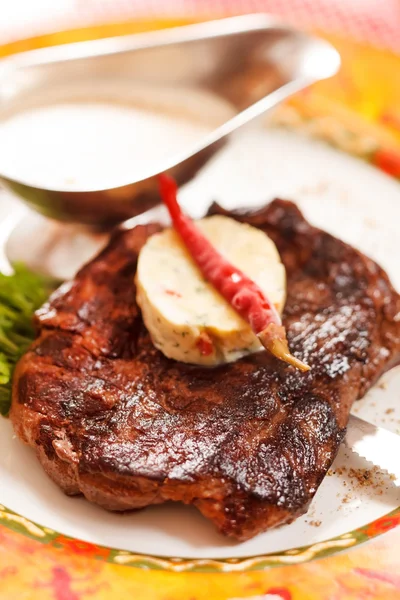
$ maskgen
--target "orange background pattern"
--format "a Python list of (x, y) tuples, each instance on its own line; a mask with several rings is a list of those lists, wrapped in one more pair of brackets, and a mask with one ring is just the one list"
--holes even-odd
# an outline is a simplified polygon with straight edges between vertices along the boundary
[(361, 600), (378, 599), (395, 600), (400, 597), (399, 553), (400, 543), (400, 532), (396, 531), (358, 549), (329, 558), (310, 562), (302, 565), (274, 568), (267, 571), (222, 574), (188, 573), (184, 574), (145, 570), (106, 563), (93, 557), (93, 545), (79, 542), (67, 549), (57, 549), (0, 527), (0, 599), (5, 600), (23, 599), (28, 600), (120, 600), (127, 598), (142, 600), (237, 600), (247, 598), (251, 600), (268, 600), (268, 594), (287, 600)]

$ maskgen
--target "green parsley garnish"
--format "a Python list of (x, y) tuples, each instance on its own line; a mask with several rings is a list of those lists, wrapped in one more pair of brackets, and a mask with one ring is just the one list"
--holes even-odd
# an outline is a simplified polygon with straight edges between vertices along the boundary
[(35, 333), (32, 320), (34, 311), (44, 303), (55, 286), (53, 281), (48, 278), (31, 272), (19, 264), (15, 269), (13, 274), (9, 276), (0, 273), (0, 414), (7, 415), (11, 404), (11, 387), (13, 371), (17, 362), (35, 338)]

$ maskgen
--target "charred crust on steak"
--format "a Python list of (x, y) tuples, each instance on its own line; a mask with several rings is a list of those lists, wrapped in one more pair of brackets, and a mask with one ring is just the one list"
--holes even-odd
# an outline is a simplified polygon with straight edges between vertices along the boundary
[(226, 214), (264, 230), (276, 243), (288, 274), (288, 296), (283, 318), (292, 351), (313, 367), (304, 375), (264, 351), (214, 369), (186, 365), (169, 360), (153, 347), (136, 305), (134, 279), (138, 252), (148, 237), (161, 228), (154, 224), (116, 233), (105, 250), (79, 272), (73, 281), (63, 285), (37, 314), (38, 338), (16, 368), (11, 416), (17, 435), (34, 448), (47, 473), (69, 494), (82, 493), (91, 501), (111, 510), (126, 510), (171, 500), (194, 504), (223, 533), (243, 541), (266, 529), (289, 522), (304, 513), (335, 457), (343, 437), (351, 407), (385, 371), (399, 362), (400, 330), (400, 301), (384, 271), (361, 253), (328, 234), (311, 226), (293, 203), (277, 199), (259, 211), (229, 213), (214, 204), (210, 213)]

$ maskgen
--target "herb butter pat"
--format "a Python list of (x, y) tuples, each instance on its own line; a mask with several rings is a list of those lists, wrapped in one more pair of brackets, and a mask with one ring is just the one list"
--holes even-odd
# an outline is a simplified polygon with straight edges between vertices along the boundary
[[(155, 346), (168, 357), (183, 362), (210, 366), (233, 361), (247, 354), (260, 350), (262, 346), (250, 327), (203, 277), (175, 231), (167, 229), (149, 238), (140, 253), (136, 279), (138, 303), (142, 311), (143, 319)], [(271, 300), (278, 310), (282, 311), (286, 295), (286, 279), (285, 270), (276, 247), (270, 238), (260, 230), (223, 216), (214, 216), (199, 220), (196, 224), (219, 252), (254, 281)]]

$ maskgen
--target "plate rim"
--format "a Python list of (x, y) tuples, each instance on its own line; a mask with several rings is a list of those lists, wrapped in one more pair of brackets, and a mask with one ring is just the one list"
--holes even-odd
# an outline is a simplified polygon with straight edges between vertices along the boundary
[(178, 573), (197, 573), (201, 572), (214, 573), (241, 573), (285, 566), (292, 566), (331, 556), (362, 544), (389, 531), (400, 524), (400, 506), (375, 520), (344, 534), (308, 545), (277, 552), (243, 557), (212, 558), (168, 557), (129, 551), (82, 540), (78, 538), (66, 535), (38, 523), (0, 504), (0, 524), (14, 532), (54, 548), (69, 550), (77, 554), (82, 554), (101, 561), (127, 567)]

